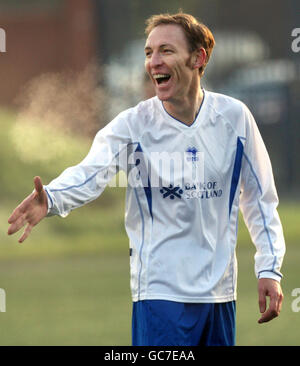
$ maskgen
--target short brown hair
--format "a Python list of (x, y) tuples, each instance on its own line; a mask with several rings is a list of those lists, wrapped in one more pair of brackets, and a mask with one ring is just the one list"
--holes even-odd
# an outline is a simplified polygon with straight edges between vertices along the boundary
[(203, 24), (197, 21), (197, 19), (191, 15), (181, 12), (174, 14), (161, 14), (152, 16), (146, 20), (146, 27), (145, 32), (148, 37), (149, 33), (156, 27), (160, 25), (164, 25), (173, 24), (181, 26), (184, 32), (188, 42), (190, 51), (191, 53), (198, 49), (202, 46), (205, 50), (207, 55), (205, 62), (199, 69), (200, 76), (202, 76), (204, 72), (204, 69), (209, 60), (212, 50), (215, 44), (215, 41), (211, 31)]

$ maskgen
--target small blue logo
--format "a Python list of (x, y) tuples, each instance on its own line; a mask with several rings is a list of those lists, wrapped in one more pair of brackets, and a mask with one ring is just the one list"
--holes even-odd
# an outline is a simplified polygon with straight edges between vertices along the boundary
[(183, 194), (183, 191), (179, 186), (175, 187), (174, 188), (172, 184), (170, 184), (169, 187), (162, 187), (162, 189), (160, 189), (160, 192), (163, 196), (163, 198), (167, 198), (168, 197), (172, 200), (176, 199), (174, 198), (176, 197), (180, 199), (181, 199), (181, 195)]
[(198, 161), (199, 159), (198, 155), (197, 157), (198, 149), (197, 151), (196, 147), (187, 147), (189, 148), (185, 151), (188, 153), (187, 160), (188, 161)]

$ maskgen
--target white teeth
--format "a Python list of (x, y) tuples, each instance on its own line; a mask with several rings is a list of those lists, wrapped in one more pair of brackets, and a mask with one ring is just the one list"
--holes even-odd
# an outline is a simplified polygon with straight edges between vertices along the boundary
[(171, 75), (165, 74), (156, 74), (152, 76), (154, 77), (152, 78), (156, 79), (169, 77)]

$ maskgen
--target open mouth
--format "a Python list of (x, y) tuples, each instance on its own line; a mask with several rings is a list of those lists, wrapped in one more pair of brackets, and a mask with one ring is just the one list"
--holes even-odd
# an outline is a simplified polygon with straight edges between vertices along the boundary
[(153, 76), (153, 77), (156, 81), (158, 84), (162, 84), (168, 82), (168, 81), (171, 77), (171, 75), (167, 74), (156, 74), (154, 75)]

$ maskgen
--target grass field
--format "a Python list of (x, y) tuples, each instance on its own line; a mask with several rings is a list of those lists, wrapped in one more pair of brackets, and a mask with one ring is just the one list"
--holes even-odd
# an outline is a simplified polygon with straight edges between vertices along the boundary
[[(42, 243), (42, 232), (52, 231), (46, 226), (35, 232), (29, 242), (19, 245), (10, 238), (4, 251), (8, 254), (7, 258), (1, 260), (0, 272), (1, 286), (6, 291), (7, 301), (7, 313), (0, 313), (1, 335), (0, 333), (0, 345), (130, 345), (130, 328), (131, 304), (129, 286), (129, 268), (127, 239), (123, 229), (116, 230), (116, 222), (106, 217), (108, 229), (115, 230), (115, 237), (113, 245), (117, 245), (118, 249), (107, 246), (111, 236), (100, 233), (96, 236), (99, 244), (94, 243), (93, 249), (86, 239), (88, 249), (84, 252), (84, 243), (78, 243), (85, 238), (77, 238), (76, 246), (82, 249), (73, 251), (70, 247), (77, 234), (69, 234), (69, 240), (63, 234), (61, 241), (53, 237), (53, 243)], [(300, 250), (296, 242), (288, 241), (288, 249), (283, 269), (285, 277), (282, 281), (285, 297), (284, 304), (280, 317), (267, 324), (257, 325), (259, 314), (257, 303), (256, 282), (253, 272), (253, 258), (254, 250), (242, 226), (237, 251), (239, 270), (237, 312), (237, 345), (300, 345), (299, 335), (300, 313), (294, 313), (291, 308), (292, 297), (291, 292), (293, 288), (299, 287), (299, 266)], [(75, 224), (83, 207), (63, 221)], [(300, 215), (298, 208), (291, 226), (296, 225)], [(33, 256), (33, 246), (43, 246), (43, 251), (37, 251)], [(293, 207), (283, 206), (287, 212), (294, 211)], [(21, 252), (13, 257), (10, 252), (10, 248), (14, 253)], [(285, 223), (284, 213), (282, 218)], [(99, 213), (99, 219), (103, 216)], [(59, 221), (59, 225), (65, 224)]]
[[(7, 114), (0, 121), (0, 167), (4, 173), (0, 178), (1, 189), (0, 224), (0, 287), (6, 291), (6, 312), (0, 313), (0, 345), (131, 345), (131, 302), (129, 286), (129, 267), (128, 244), (123, 222), (125, 197), (123, 189), (107, 189), (97, 201), (73, 212), (65, 219), (55, 217), (44, 220), (23, 245), (17, 243), (18, 236), (8, 237), (6, 233), (8, 216), (17, 203), (32, 190), (32, 179), (35, 174), (40, 174), (47, 182), (59, 167), (52, 167), (48, 171), (40, 162), (24, 163), (17, 154), (9, 137), (10, 130), (14, 119)], [(300, 254), (299, 238), (300, 204), (283, 202), (279, 209), (285, 232), (287, 252), (282, 270), (284, 274), (282, 285), (285, 296), (284, 304), (280, 317), (267, 324), (256, 324), (259, 316), (257, 301), (256, 279), (254, 275), (254, 247), (251, 243), (246, 229), (241, 220), (237, 250), (239, 267), (237, 313), (237, 345), (300, 345), (300, 313), (293, 312), (291, 306), (293, 299), (291, 293), (294, 288), (300, 288), (299, 264)]]

